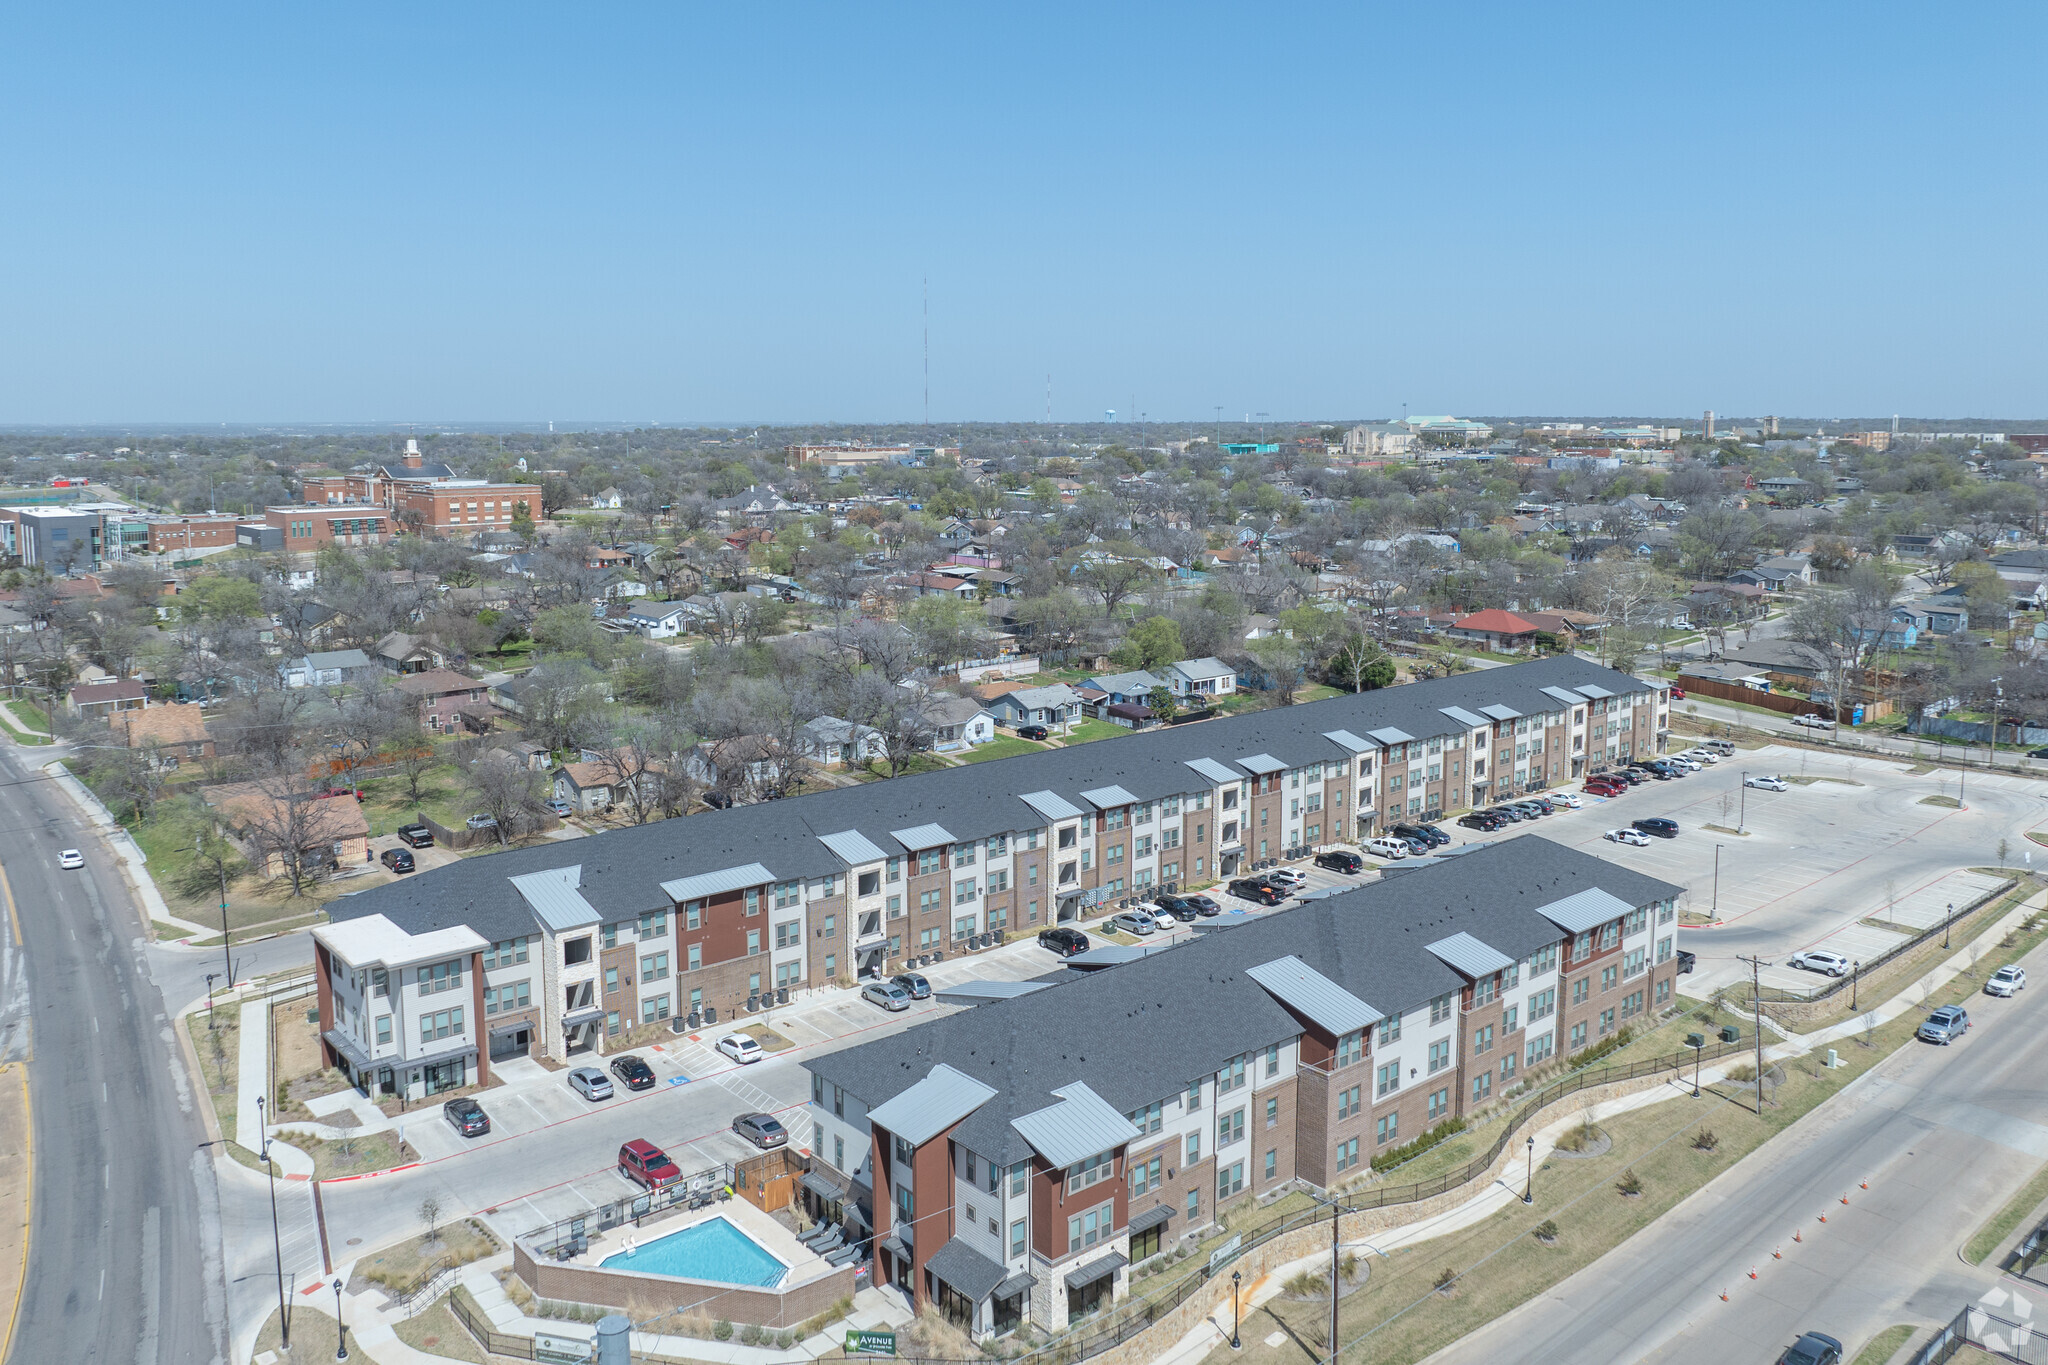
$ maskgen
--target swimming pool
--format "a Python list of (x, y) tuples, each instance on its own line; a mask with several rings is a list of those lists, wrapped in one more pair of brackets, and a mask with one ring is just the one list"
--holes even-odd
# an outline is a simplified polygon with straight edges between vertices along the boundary
[(729, 1284), (775, 1288), (781, 1283), (789, 1268), (740, 1230), (731, 1220), (721, 1216), (654, 1240), (629, 1251), (621, 1251), (602, 1259), (601, 1267)]

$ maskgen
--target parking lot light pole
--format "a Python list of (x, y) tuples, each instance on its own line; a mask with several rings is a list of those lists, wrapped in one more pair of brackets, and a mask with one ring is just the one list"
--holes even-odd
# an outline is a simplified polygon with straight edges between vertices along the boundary
[(1949, 902), (1945, 911), (1943, 948), (1947, 950), (1950, 945), (1950, 929), (1952, 924), (1954, 907), (1953, 902)]
[[(1233, 1323), (1233, 1331), (1230, 1344), (1232, 1350), (1241, 1350), (1240, 1330), (1241, 1326), (1241, 1304), (1239, 1295), (1240, 1291), (1241, 1272), (1234, 1270), (1232, 1275), (1234, 1316)], [(1333, 1295), (1337, 1292), (1337, 1287), (1333, 1282), (1332, 1289)]]
[(1692, 1098), (1700, 1098), (1701, 1061), (1705, 1044), (1704, 1035), (1697, 1035), (1701, 1040), (1695, 1043), (1689, 1041), (1695, 1052), (1695, 1080), (1692, 1092)]
[(1711, 918), (1718, 920), (1718, 867), (1722, 846), (1716, 842), (1714, 863)]
[(334, 1359), (338, 1362), (348, 1360), (349, 1355), (346, 1343), (346, 1329), (342, 1311), (342, 1299), (343, 1281), (338, 1277), (333, 1280), (332, 1285), (336, 1296), (338, 1344)]
[(268, 1155), (269, 1140), (265, 1097), (259, 1095), (256, 1100), (259, 1111), (259, 1130), (261, 1138), (260, 1157), (268, 1171), (273, 1229), (274, 1252), (276, 1263), (281, 1343), (283, 1349), (289, 1353), (289, 1313), (285, 1290), (281, 1253), (281, 1240), (275, 1194), (275, 1167)]
[(1738, 833), (1745, 833), (1746, 817), (1746, 797), (1748, 772), (1745, 770), (1741, 772), (1741, 784), (1738, 791), (1739, 808), (1738, 815)]
[(1533, 1205), (1533, 1154), (1535, 1143), (1533, 1133), (1526, 1139), (1527, 1170), (1525, 1192), (1523, 1199), (1525, 1205)]

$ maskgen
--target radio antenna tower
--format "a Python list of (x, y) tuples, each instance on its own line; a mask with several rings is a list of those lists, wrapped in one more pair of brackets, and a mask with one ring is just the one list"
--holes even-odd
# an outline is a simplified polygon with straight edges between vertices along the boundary
[(923, 299), (923, 334), (924, 422), (926, 426), (930, 427), (929, 396), (929, 294), (928, 276), (924, 278)]

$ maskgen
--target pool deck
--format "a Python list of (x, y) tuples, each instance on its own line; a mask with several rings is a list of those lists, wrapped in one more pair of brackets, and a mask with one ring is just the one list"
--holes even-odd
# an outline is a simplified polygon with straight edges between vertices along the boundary
[(777, 1289), (786, 1290), (830, 1272), (835, 1268), (805, 1247), (789, 1229), (739, 1195), (695, 1210), (669, 1210), (645, 1219), (639, 1227), (623, 1225), (589, 1236), (587, 1249), (567, 1262), (571, 1265), (614, 1272), (653, 1273), (658, 1272), (634, 1272), (627, 1262), (603, 1268), (602, 1261), (625, 1250), (628, 1239), (640, 1246), (714, 1219), (725, 1218), (790, 1270)]

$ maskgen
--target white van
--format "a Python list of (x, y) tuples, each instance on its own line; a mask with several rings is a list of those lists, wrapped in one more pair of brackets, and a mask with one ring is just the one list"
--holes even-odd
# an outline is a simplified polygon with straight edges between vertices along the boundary
[(1736, 748), (1732, 741), (1725, 739), (1709, 739), (1702, 741), (1697, 747), (1708, 750), (1723, 757), (1734, 756)]

